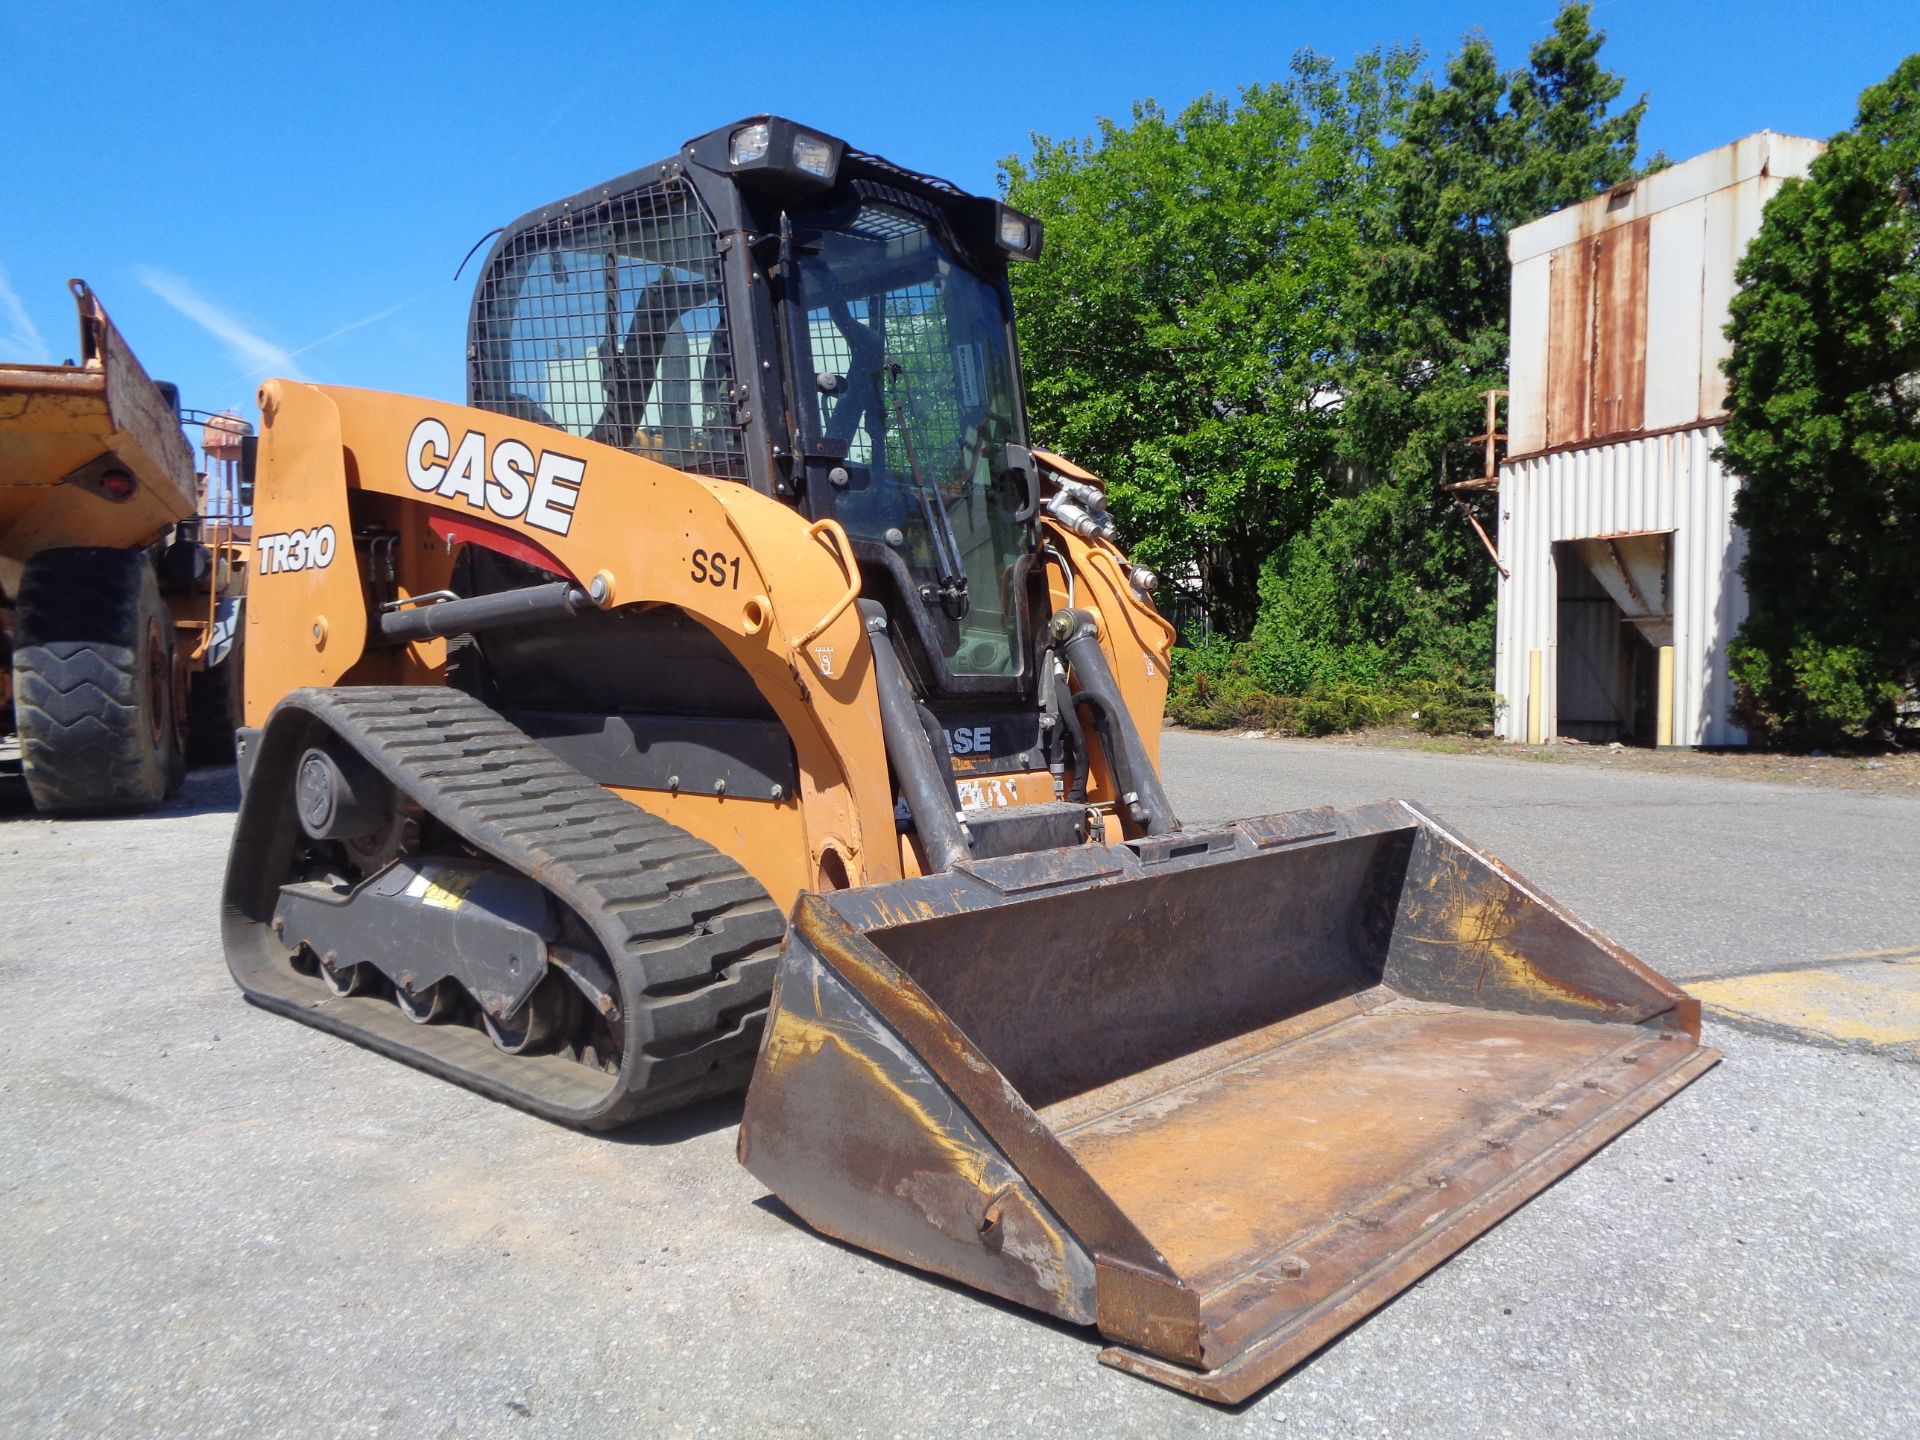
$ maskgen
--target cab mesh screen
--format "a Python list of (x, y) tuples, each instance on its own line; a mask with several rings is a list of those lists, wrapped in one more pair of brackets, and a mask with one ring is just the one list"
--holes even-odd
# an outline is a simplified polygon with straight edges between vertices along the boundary
[(688, 185), (669, 181), (616, 195), (592, 207), (568, 210), (515, 235), (491, 260), (476, 299), (469, 364), (469, 403), (647, 456), (680, 469), (736, 480), (748, 479), (742, 433), (735, 417), (733, 368), (714, 226)]

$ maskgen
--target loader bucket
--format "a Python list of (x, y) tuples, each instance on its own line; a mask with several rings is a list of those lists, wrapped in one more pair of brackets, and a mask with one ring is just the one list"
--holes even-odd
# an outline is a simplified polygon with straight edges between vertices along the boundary
[(1342, 811), (1310, 810), (1140, 841), (972, 863), (940, 875), (802, 899), (797, 906), (740, 1132), (741, 1161), (796, 1213), (824, 1233), (1102, 1332), (1105, 1363), (1221, 1403), (1244, 1400), (1436, 1266), (1709, 1068), (1720, 1057), (1698, 1044), (1698, 1004), (1417, 807), (1391, 802)]

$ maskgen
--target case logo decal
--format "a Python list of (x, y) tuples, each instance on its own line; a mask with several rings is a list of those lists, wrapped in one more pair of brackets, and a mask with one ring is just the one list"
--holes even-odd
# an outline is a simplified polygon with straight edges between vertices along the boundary
[(336, 532), (330, 524), (310, 529), (304, 529), (255, 537), (258, 572), (263, 575), (297, 572), (312, 569), (323, 569), (330, 565), (337, 548)]
[(944, 730), (949, 755), (957, 756), (978, 754), (985, 755), (992, 753), (992, 731), (988, 724)]
[(416, 489), (450, 499), (462, 499), (472, 508), (560, 535), (568, 534), (584, 477), (586, 460), (546, 450), (537, 453), (518, 439), (503, 439), (490, 447), (484, 434), (468, 429), (455, 446), (447, 426), (436, 418), (418, 421), (408, 441), (406, 463), (408, 478)]

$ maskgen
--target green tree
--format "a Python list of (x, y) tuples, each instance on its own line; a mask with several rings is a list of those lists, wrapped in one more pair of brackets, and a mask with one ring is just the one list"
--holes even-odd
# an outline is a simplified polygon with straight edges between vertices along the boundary
[(1414, 88), (1363, 219), (1340, 449), (1374, 484), (1365, 495), (1335, 499), (1305, 538), (1277, 557), (1266, 593), (1276, 618), (1298, 613), (1292, 591), (1324, 592), (1321, 574), (1330, 556), (1347, 568), (1329, 603), (1316, 606), (1323, 643), (1351, 648), (1356, 664), (1370, 670), (1383, 662), (1401, 677), (1491, 676), (1494, 569), (1458, 509), (1475, 502), (1488, 531), (1495, 529), (1489, 501), (1456, 502), (1440, 486), (1481, 472), (1484, 456), (1465, 438), (1485, 429), (1485, 390), (1507, 388), (1510, 275), (1505, 240), (1514, 227), (1586, 198), (1632, 176), (1644, 99), (1613, 113), (1624, 82), (1598, 62), (1605, 35), (1591, 27), (1588, 5), (1567, 3), (1522, 70), (1503, 70), (1485, 37), (1469, 34), (1439, 79), (1425, 78)]
[(1527, 68), (1503, 73), (1485, 37), (1470, 35), (1447, 65), (1443, 83), (1425, 78), (1415, 91), (1395, 143), (1383, 159), (1378, 199), (1363, 229), (1366, 254), (1356, 318), (1355, 371), (1344, 444), (1354, 459), (1380, 472), (1435, 481), (1448, 477), (1448, 450), (1482, 427), (1482, 392), (1506, 384), (1510, 273), (1505, 241), (1512, 229), (1631, 178), (1645, 99), (1610, 115), (1624, 82), (1598, 64), (1605, 33), (1591, 29), (1587, 4), (1566, 4), (1557, 16), (1552, 33), (1533, 47)]
[(1728, 419), (1720, 458), (1746, 481), (1734, 511), (1750, 543), (1743, 569), (1752, 609), (1731, 648), (1736, 720), (1766, 739), (1801, 744), (1896, 736), (1902, 702), (1920, 683), (1920, 54), (1861, 95), (1856, 126), (1834, 138), (1805, 181), (1789, 181), (1768, 205), (1760, 232), (1741, 262), (1730, 324)]
[(1413, 67), (1413, 56), (1397, 51), (1366, 55), (1344, 74), (1310, 53), (1298, 57), (1286, 82), (1247, 87), (1234, 102), (1208, 95), (1172, 117), (1149, 100), (1135, 106), (1129, 127), (1102, 120), (1097, 136), (1061, 142), (1036, 135), (1031, 156), (1004, 160), (1001, 179), (1010, 202), (1045, 219), (1046, 255), (1037, 265), (1017, 268), (1014, 282), (1035, 435), (1101, 474), (1137, 556), (1175, 578), (1197, 570), (1220, 625), (1243, 636), (1253, 621), (1262, 562), (1286, 537), (1305, 528), (1324, 504), (1338, 432), (1337, 363), (1365, 193)]
[(1523, 68), (1503, 70), (1484, 37), (1469, 36), (1438, 78), (1420, 76), (1417, 50), (1376, 49), (1343, 72), (1311, 53), (1298, 57), (1286, 82), (1246, 88), (1233, 103), (1208, 96), (1172, 118), (1149, 101), (1082, 141), (1035, 140), (1031, 157), (1002, 162), (1009, 200), (1046, 220), (1047, 258), (1015, 276), (1035, 435), (1104, 475), (1131, 546), (1166, 576), (1199, 574), (1217, 631), (1255, 648), (1236, 673), (1290, 694), (1301, 687), (1426, 681), (1484, 691), (1491, 679), (1493, 569), (1441, 482), (1479, 472), (1461, 444), (1483, 427), (1484, 390), (1506, 388), (1510, 229), (1631, 177), (1644, 101), (1615, 110), (1624, 83), (1599, 63), (1604, 40), (1583, 4), (1565, 4)]

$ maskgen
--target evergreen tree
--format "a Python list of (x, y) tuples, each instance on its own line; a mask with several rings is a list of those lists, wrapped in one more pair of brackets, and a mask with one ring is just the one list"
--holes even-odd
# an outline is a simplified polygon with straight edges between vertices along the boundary
[(1833, 140), (1804, 181), (1789, 181), (1768, 205), (1761, 229), (1739, 266), (1740, 291), (1731, 305), (1728, 413), (1722, 459), (1746, 481), (1734, 512), (1750, 540), (1744, 570), (1752, 611), (1732, 645), (1736, 719), (1762, 738), (1798, 743), (1897, 737), (1902, 703), (1920, 686), (1920, 54), (1861, 96), (1856, 125)]
[[(1480, 474), (1484, 453), (1466, 438), (1485, 429), (1485, 390), (1507, 388), (1510, 277), (1505, 239), (1514, 227), (1590, 197), (1631, 176), (1645, 98), (1615, 114), (1610, 109), (1624, 83), (1598, 63), (1605, 33), (1591, 29), (1588, 5), (1567, 4), (1521, 70), (1503, 71), (1485, 37), (1469, 35), (1439, 81), (1427, 77), (1415, 88), (1364, 222), (1341, 448), (1376, 483), (1367, 494), (1333, 502), (1311, 532), (1274, 565), (1266, 592), (1273, 617), (1284, 619), (1299, 609), (1287, 597), (1296, 584), (1321, 595), (1326, 553), (1341, 552), (1349, 569), (1331, 604), (1318, 606), (1322, 647), (1351, 648), (1368, 669), (1383, 664), (1401, 676), (1491, 677), (1494, 568), (1442, 483)], [(1286, 621), (1269, 642), (1297, 649), (1314, 641)], [(1488, 532), (1495, 530), (1491, 498), (1473, 501)]]

